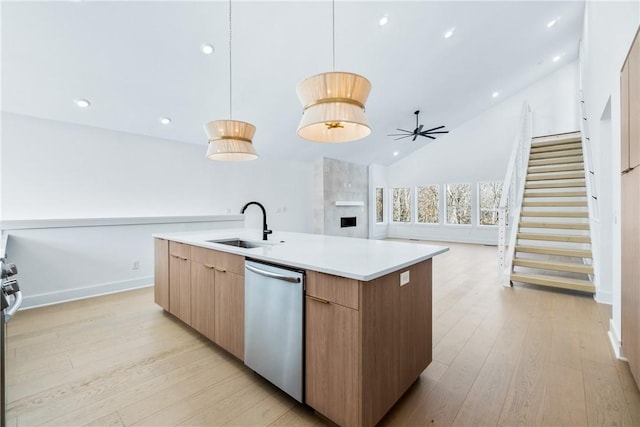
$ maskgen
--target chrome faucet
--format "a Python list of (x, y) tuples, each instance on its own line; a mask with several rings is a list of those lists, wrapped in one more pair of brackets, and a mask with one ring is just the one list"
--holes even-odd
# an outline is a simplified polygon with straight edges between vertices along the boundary
[(251, 201), (251, 202), (246, 203), (241, 210), (241, 214), (244, 214), (247, 207), (253, 204), (258, 206), (262, 210), (263, 218), (263, 239), (261, 239), (267, 241), (267, 236), (268, 234), (272, 234), (272, 230), (269, 230), (267, 224), (266, 215), (266, 211), (264, 207), (261, 203), (255, 201)]

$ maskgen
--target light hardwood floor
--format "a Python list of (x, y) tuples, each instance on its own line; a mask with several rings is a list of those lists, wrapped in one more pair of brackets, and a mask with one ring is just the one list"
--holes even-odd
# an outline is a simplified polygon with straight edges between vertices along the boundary
[[(497, 284), (496, 247), (446, 243), (452, 250), (434, 259), (434, 291), (433, 362), (384, 419), (380, 425), (432, 426), (436, 425), (477, 426), (514, 425), (564, 426), (581, 425), (640, 425), (640, 394), (625, 363), (615, 360), (606, 337), (611, 307), (595, 303), (591, 297), (524, 287), (504, 288)], [(322, 425), (327, 423), (246, 368), (243, 364), (154, 305), (152, 288), (144, 289), (20, 312), (8, 326), (8, 426), (55, 425)]]

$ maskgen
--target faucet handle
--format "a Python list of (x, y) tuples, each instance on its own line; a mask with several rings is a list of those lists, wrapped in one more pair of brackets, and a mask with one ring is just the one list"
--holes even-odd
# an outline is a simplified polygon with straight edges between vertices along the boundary
[(273, 232), (272, 230), (268, 229), (264, 230), (264, 233), (267, 234), (272, 234)]

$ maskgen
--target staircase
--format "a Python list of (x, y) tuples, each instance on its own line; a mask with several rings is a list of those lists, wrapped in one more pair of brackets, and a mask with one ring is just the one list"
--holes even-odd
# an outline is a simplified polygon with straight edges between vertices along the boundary
[(595, 293), (595, 287), (592, 280), (593, 274), (591, 242), (583, 152), (580, 132), (533, 138), (530, 153), (516, 239), (515, 250), (510, 277), (511, 282), (518, 282)]

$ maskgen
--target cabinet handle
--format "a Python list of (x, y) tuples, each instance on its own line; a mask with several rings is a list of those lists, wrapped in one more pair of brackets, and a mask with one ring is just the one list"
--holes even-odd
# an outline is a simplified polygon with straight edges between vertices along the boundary
[(308, 295), (307, 294), (307, 298), (308, 298), (311, 300), (319, 302), (325, 304), (330, 304), (331, 302), (327, 300), (312, 296)]
[(181, 260), (186, 261), (189, 259), (185, 257), (179, 257)]
[(171, 257), (179, 259), (181, 258), (177, 255), (173, 254), (171, 254)]
[(204, 264), (205, 267), (209, 269), (215, 269), (215, 266), (208, 264)]
[(223, 273), (226, 273), (226, 269), (225, 269), (214, 267), (216, 271)]

